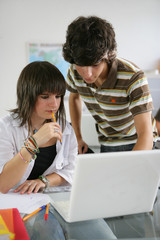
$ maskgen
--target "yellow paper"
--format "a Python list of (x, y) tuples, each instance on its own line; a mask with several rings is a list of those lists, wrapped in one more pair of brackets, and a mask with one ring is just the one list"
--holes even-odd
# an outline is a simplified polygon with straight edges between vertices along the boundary
[(10, 233), (8, 228), (3, 219), (1, 215), (0, 216), (0, 235), (8, 235), (9, 237), (9, 239), (14, 239), (14, 233)]

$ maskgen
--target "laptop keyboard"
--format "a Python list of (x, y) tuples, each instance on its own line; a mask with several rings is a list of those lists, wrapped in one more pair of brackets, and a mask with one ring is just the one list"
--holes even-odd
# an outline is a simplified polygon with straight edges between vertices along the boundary
[(61, 213), (61, 211), (67, 216), (69, 211), (69, 207), (70, 201), (68, 200), (66, 201), (58, 201), (54, 203), (55, 210), (56, 208), (58, 212), (60, 211)]

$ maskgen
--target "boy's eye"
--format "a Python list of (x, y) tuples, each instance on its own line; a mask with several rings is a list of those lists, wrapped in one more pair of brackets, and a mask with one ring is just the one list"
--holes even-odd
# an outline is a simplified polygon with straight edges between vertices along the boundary
[(100, 64), (94, 64), (93, 67), (96, 67)]
[(98, 62), (93, 65), (93, 67), (96, 67), (100, 65), (100, 63), (104, 60), (102, 59), (98, 61)]
[(92, 66), (95, 67), (96, 67), (100, 65), (101, 61), (97, 62), (97, 63)]

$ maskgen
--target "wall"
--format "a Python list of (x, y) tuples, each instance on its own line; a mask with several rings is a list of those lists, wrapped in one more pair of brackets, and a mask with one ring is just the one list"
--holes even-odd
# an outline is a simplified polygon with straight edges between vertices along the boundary
[[(138, 65), (144, 70), (152, 70), (157, 68), (160, 60), (160, 49), (159, 45), (160, 39), (160, 33), (159, 29), (160, 17), (159, 11), (160, 7), (160, 0), (101, 0), (97, 1), (89, 0), (82, 0), (80, 1), (74, 0), (0, 0), (0, 87), (0, 117), (6, 114), (7, 110), (16, 106), (16, 82), (21, 70), (27, 63), (26, 42), (64, 43), (66, 30), (69, 23), (79, 15), (96, 15), (100, 17), (105, 18), (112, 23), (115, 29), (117, 42), (118, 42), (118, 55), (130, 59)], [(68, 114), (68, 108), (66, 105), (67, 112)]]

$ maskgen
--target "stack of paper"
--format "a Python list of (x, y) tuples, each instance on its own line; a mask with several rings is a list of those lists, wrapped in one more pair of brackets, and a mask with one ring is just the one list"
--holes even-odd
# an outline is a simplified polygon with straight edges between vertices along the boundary
[(27, 213), (27, 214), (31, 213), (36, 210), (43, 205), (44, 205), (50, 202), (50, 197), (46, 194), (41, 193), (37, 193), (25, 194), (15, 193), (12, 191), (11, 191), (6, 194), (4, 194), (0, 193), (0, 209), (18, 208), (16, 209), (18, 209), (20, 213)]

